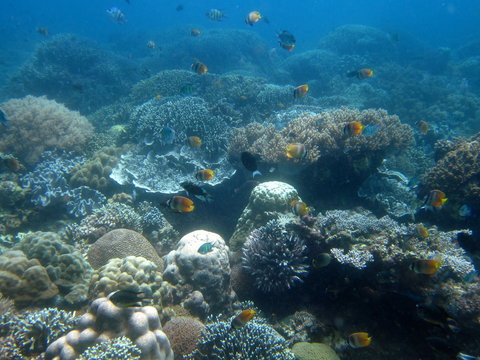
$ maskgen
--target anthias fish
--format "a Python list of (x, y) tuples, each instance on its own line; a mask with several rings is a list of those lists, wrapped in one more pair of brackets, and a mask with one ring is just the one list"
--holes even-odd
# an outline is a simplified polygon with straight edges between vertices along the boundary
[(240, 329), (245, 325), (251, 320), (253, 319), (256, 313), (255, 311), (250, 309), (247, 309), (242, 311), (242, 312), (232, 319), (231, 323), (231, 327), (234, 329)]

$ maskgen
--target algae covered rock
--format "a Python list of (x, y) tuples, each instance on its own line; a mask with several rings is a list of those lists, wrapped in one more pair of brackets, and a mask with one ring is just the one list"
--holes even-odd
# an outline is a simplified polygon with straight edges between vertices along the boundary
[(87, 254), (88, 261), (95, 270), (106, 264), (110, 259), (117, 258), (121, 259), (130, 256), (139, 256), (151, 261), (157, 266), (159, 271), (163, 271), (163, 261), (158, 255), (154, 248), (144, 236), (132, 230), (124, 229), (115, 229), (102, 236), (91, 246)]
[(321, 343), (316, 343), (300, 342), (293, 345), (292, 351), (295, 355), (297, 360), (340, 360), (339, 356), (336, 353), (331, 347), (325, 344)]
[(278, 217), (278, 215), (289, 211), (291, 202), (299, 199), (298, 192), (290, 185), (282, 182), (274, 181), (259, 184), (253, 190), (250, 196), (249, 202), (247, 206), (243, 211), (237, 223), (234, 233), (230, 239), (229, 244), (233, 251), (240, 250), (248, 235), (255, 229), (265, 225), (269, 221)]

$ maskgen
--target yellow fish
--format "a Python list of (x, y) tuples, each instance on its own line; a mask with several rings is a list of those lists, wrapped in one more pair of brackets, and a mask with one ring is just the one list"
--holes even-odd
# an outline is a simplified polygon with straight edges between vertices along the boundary
[(372, 338), (367, 332), (357, 332), (349, 335), (347, 341), (349, 345), (353, 348), (360, 348), (369, 346), (371, 342)]
[(234, 318), (232, 319), (231, 326), (234, 329), (240, 329), (251, 320), (253, 319), (256, 313), (254, 310), (249, 309), (245, 310), (244, 310)]
[(300, 143), (292, 143), (287, 145), (286, 150), (286, 156), (290, 159), (304, 159), (307, 155), (307, 150), (304, 144)]

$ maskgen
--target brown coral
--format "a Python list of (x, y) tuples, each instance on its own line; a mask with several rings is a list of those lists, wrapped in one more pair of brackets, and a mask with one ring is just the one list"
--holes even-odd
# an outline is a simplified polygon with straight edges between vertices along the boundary
[(27, 164), (34, 164), (40, 159), (41, 153), (45, 150), (56, 148), (66, 150), (80, 151), (87, 140), (93, 133), (93, 128), (87, 119), (75, 111), (71, 111), (63, 105), (43, 97), (27, 96), (21, 99), (12, 99), (2, 105), (2, 109), (10, 121), (10, 126), (0, 136), (0, 150), (11, 153)]
[[(229, 149), (229, 155), (233, 157), (244, 150), (260, 155), (263, 160), (272, 163), (284, 162), (288, 160), (285, 154), (285, 148), (290, 143), (302, 143), (309, 149), (305, 162), (312, 163), (324, 158), (341, 158), (345, 156), (353, 157), (358, 154), (373, 152), (386, 152), (397, 150), (411, 143), (412, 139), (412, 130), (408, 125), (402, 124), (397, 116), (390, 115), (383, 109), (376, 110), (372, 109), (360, 111), (355, 109), (342, 108), (316, 114), (309, 112), (302, 113), (290, 122), (287, 127), (281, 130), (275, 130), (274, 125), (263, 125), (256, 123), (250, 124), (246, 127), (237, 129)], [(345, 135), (343, 131), (345, 125), (352, 121), (359, 121), (365, 126), (369, 125), (379, 127), (374, 136), (352, 135), (354, 136)]]
[(439, 189), (446, 193), (450, 203), (459, 206), (463, 204), (480, 204), (480, 134), (478, 134), (468, 139), (459, 139), (454, 143), (449, 144), (449, 150), (436, 164), (436, 165), (425, 174), (422, 180), (423, 190), (427, 192), (434, 189)]
[(195, 348), (204, 327), (202, 323), (194, 318), (190, 317), (177, 317), (168, 321), (164, 326), (163, 330), (170, 341), (174, 355), (174, 359), (177, 360), (183, 359), (185, 355), (190, 354)]

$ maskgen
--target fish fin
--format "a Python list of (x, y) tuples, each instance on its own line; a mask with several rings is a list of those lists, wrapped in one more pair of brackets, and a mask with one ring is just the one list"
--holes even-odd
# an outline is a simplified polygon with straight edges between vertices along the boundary
[(256, 176), (262, 175), (262, 173), (260, 171), (256, 170), (252, 173), (252, 177), (254, 178)]
[(456, 357), (459, 360), (477, 360), (480, 358), (478, 357), (477, 357), (469, 355), (462, 353), (458, 353)]

